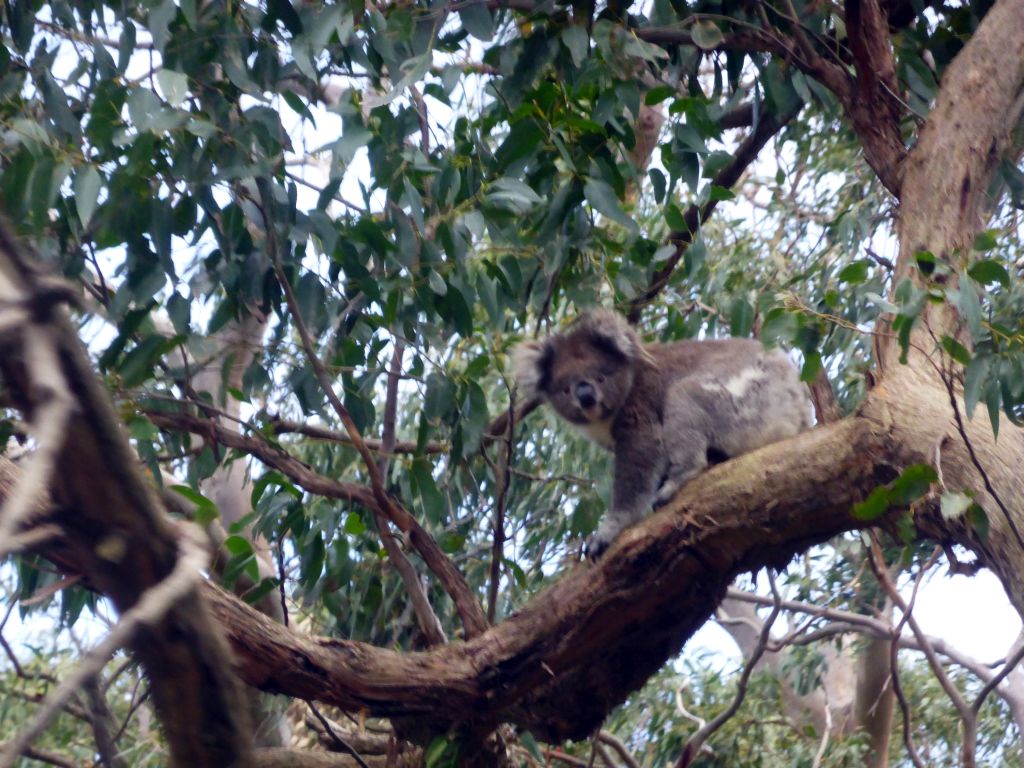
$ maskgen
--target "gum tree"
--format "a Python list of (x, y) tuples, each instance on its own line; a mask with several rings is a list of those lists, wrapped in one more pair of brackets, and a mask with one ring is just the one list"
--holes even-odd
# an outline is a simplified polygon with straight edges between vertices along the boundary
[[(37, 604), (59, 592), (65, 623), (106, 597), (121, 617), (97, 655), (86, 657), (36, 714), (39, 730), (122, 645), (143, 668), (173, 765), (359, 764), (358, 729), (331, 727), (318, 708), (314, 720), (335, 755), (285, 750), (280, 701), (303, 700), (389, 721), (392, 757), (414, 763), (581, 760), (557, 744), (589, 736), (709, 619), (737, 575), (832, 553), (764, 598), (733, 590), (724, 609), (754, 631), (733, 633), (750, 660), (718, 717), (649, 759), (689, 765), (739, 705), (755, 668), (777, 676), (781, 713), (812, 735), (814, 759), (920, 762), (910, 706), (893, 661), (901, 647), (922, 652), (960, 735), (942, 742), (966, 765), (1016, 748), (987, 729), (986, 700), (1022, 721), (1016, 650), (995, 673), (920, 632), (896, 584), (901, 563), (919, 580), (943, 555), (954, 568), (991, 568), (1019, 613), (1024, 607), (1021, 401), (1024, 396), (1017, 210), (1024, 184), (1018, 165), (1024, 88), (1024, 1), (964, 4), (655, 2), (639, 6), (513, 2), (234, 4), (161, 1), (147, 4), (9, 3), (4, 8), (0, 198), (8, 221), (0, 239), (0, 366), (11, 459), (1, 460), (0, 540), (21, 597)], [(514, 396), (506, 352), (594, 304), (618, 306), (650, 339), (748, 333), (795, 350), (816, 405), (817, 429), (707, 471), (657, 514), (622, 536), (597, 565), (579, 562), (580, 544), (606, 504), (606, 460)], [(868, 639), (820, 652), (825, 665), (800, 664), (799, 644), (769, 642), (773, 620), (783, 611), (812, 617), (824, 637), (858, 634)], [(787, 663), (817, 680), (846, 667), (855, 682), (837, 687), (849, 717), (787, 677)], [(594, 750), (626, 764), (644, 749), (625, 709), (623, 739), (599, 733)], [(95, 706), (89, 720), (102, 758), (114, 764), (120, 747), (103, 739)], [(814, 613), (842, 594), (837, 613)]]

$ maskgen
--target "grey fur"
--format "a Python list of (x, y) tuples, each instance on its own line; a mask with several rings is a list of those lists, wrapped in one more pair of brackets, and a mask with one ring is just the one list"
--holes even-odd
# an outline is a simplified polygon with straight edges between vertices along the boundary
[(811, 411), (807, 393), (789, 359), (781, 350), (766, 350), (759, 341), (748, 339), (706, 340), (644, 345), (623, 317), (606, 309), (584, 314), (570, 329), (540, 342), (524, 342), (513, 351), (513, 369), (524, 395), (537, 395), (552, 405), (559, 415), (615, 454), (613, 503), (587, 548), (592, 557), (598, 557), (622, 530), (641, 519), (650, 507), (669, 501), (679, 489), (708, 465), (709, 455), (720, 461), (794, 435), (809, 427)]

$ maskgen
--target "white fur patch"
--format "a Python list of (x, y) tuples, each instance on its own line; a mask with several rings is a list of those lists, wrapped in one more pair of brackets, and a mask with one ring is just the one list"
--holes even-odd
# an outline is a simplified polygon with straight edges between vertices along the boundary
[(583, 424), (572, 424), (576, 428), (592, 441), (609, 450), (614, 449), (614, 441), (611, 432), (611, 418), (600, 421)]
[(751, 385), (766, 378), (766, 372), (758, 368), (747, 368), (725, 381), (722, 385), (732, 396), (738, 399), (744, 397), (747, 391)]
[(521, 396), (527, 398), (537, 396), (539, 387), (541, 375), (539, 363), (543, 353), (543, 342), (530, 341), (518, 344), (512, 349), (511, 358), (513, 375), (519, 386)]

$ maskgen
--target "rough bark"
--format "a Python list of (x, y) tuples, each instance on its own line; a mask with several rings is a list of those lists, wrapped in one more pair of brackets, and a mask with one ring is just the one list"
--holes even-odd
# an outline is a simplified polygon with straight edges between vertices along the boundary
[[(935, 106), (905, 164), (898, 232), (901, 246), (895, 277), (922, 280), (915, 267), (915, 254), (927, 250), (956, 269), (963, 269), (974, 236), (986, 220), (993, 204), (987, 193), (999, 163), (1011, 150), (1011, 131), (1020, 123), (1024, 100), (1024, 0), (1001, 0), (990, 9), (971, 39), (945, 72)], [(953, 410), (936, 369), (941, 363), (935, 339), (959, 333), (959, 319), (948, 305), (928, 305), (917, 323), (908, 365), (895, 364), (898, 347), (891, 337), (882, 346), (883, 387), (894, 424), (893, 438), (909, 448), (924, 427), (923, 418), (934, 419), (931, 453), (939, 452), (946, 488), (975, 490), (993, 528), (984, 543), (961, 520), (945, 521), (935, 515), (920, 520), (937, 538), (947, 537), (972, 549), (1001, 579), (1017, 611), (1024, 612), (1023, 553), (997, 501), (988, 490), (952, 420)], [(965, 424), (968, 438), (994, 490), (1020, 530), (1024, 508), (1020, 476), (1024, 461), (1024, 432), (1005, 426), (996, 444), (990, 426), (980, 418)]]
[[(74, 399), (75, 409), (68, 420), (50, 484), (53, 507), (52, 519), (65, 533), (65, 539), (81, 572), (123, 612), (134, 605), (147, 590), (162, 581), (173, 570), (178, 550), (174, 528), (141, 473), (108, 395), (90, 365), (84, 350), (62, 307), (44, 309), (39, 325), (56, 350), (62, 375)], [(249, 753), (248, 728), (239, 700), (239, 685), (230, 673), (224, 640), (196, 590), (173, 606), (160, 622), (137, 633), (131, 647), (146, 669), (171, 750), (173, 766), (228, 766)], [(30, 415), (48, 393), (30, 385), (21, 335), (15, 330), (0, 336), (0, 366), (6, 386), (23, 412)], [(30, 298), (37, 295), (38, 281), (4, 226), (0, 226), (0, 279)]]
[(615, 704), (644, 682), (710, 615), (730, 580), (741, 571), (784, 564), (796, 552), (858, 524), (847, 514), (852, 501), (895, 474), (888, 461), (884, 426), (868, 419), (851, 419), (754, 453), (707, 472), (688, 486), (673, 504), (622, 536), (597, 566), (581, 565), (510, 618), (472, 641), (414, 654), (403, 654), (352, 642), (308, 638), (277, 628), (247, 607), (212, 587), (207, 591), (235, 649), (240, 673), (250, 685), (411, 722), (428, 731), (455, 723), (489, 725), (508, 719), (549, 740), (586, 736)]

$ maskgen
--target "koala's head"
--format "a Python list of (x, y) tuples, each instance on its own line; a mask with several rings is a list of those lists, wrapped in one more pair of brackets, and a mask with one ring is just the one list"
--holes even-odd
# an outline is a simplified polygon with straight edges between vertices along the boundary
[(555, 335), (542, 342), (525, 342), (513, 349), (513, 369), (522, 392), (527, 397), (538, 396), (550, 402), (559, 414), (572, 423), (585, 424), (600, 421), (613, 416), (625, 403), (633, 385), (635, 363), (645, 353), (639, 338), (623, 317), (613, 311), (597, 310), (580, 317), (566, 332)]

